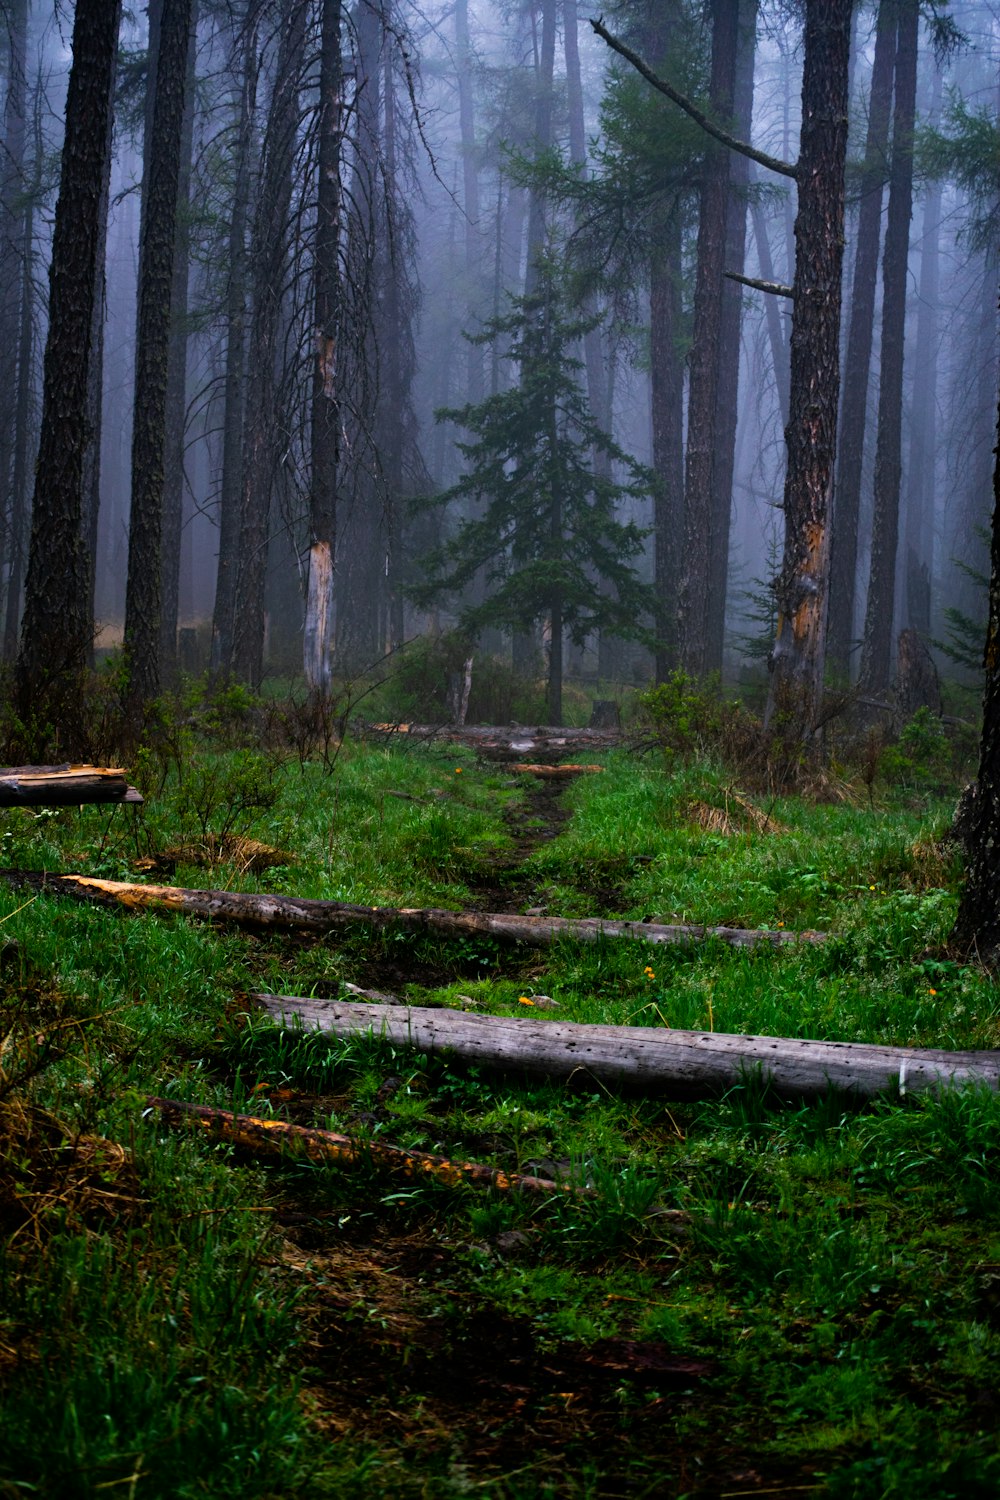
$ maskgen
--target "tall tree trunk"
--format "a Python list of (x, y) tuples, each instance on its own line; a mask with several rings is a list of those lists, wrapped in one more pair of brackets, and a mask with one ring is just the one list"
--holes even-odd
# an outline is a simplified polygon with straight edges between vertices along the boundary
[[(716, 422), (730, 171), (729, 151), (714, 141), (707, 146), (702, 170), (693, 325), (690, 365), (685, 484), (684, 550), (679, 615), (681, 663), (687, 673), (699, 677), (710, 669), (707, 651), (709, 635), (709, 599), (713, 573), (712, 560), (720, 539), (715, 536), (713, 505), (713, 471), (717, 441)], [(710, 102), (714, 118), (729, 121), (733, 111), (739, 8), (732, 0), (712, 0), (712, 55)]]
[(3, 154), (0, 166), (0, 505), (3, 511), (0, 526), (0, 560), (9, 579), (12, 570), (14, 509), (11, 485), (18, 373), (17, 360), (24, 258), (26, 254), (23, 208), (27, 186), (25, 178), (27, 0), (13, 0), (6, 19), (8, 73), (4, 115)]
[(341, 213), (340, 163), (342, 136), (341, 0), (322, 0), (319, 118), (319, 158), (313, 282), (316, 361), (314, 371), (311, 420), (310, 525), (311, 537), (304, 637), (304, 667), (309, 691), (326, 700), (330, 693), (340, 415), (338, 337), (340, 333), (341, 295), (339, 252)]
[(264, 612), (272, 487), (280, 459), (273, 417), (277, 396), (282, 298), (287, 271), (289, 220), (299, 107), (299, 85), (305, 45), (305, 9), (302, 0), (283, 0), (281, 40), (265, 136), (261, 192), (254, 223), (251, 256), (252, 283), (249, 365), (255, 376), (249, 384), (245, 425), (237, 577), (238, 608), (235, 615), (233, 667), (236, 677), (257, 687), (263, 673)]
[[(765, 316), (782, 427), (787, 425), (789, 410), (789, 386), (788, 347), (781, 321), (780, 299), (775, 296), (765, 295)], [(751, 201), (751, 212), (758, 263), (762, 279), (773, 284), (776, 280), (767, 223), (759, 200), (755, 195)], [(756, 180), (752, 163), (747, 184), (752, 187)]]
[(240, 78), (240, 104), (232, 211), (230, 220), (226, 317), (227, 336), (224, 402), (222, 467), (219, 513), (219, 545), (211, 659), (212, 674), (227, 678), (233, 667), (233, 647), (237, 616), (242, 606), (237, 589), (239, 539), (241, 519), (243, 442), (247, 384), (246, 333), (247, 295), (247, 228), (250, 194), (250, 148), (256, 84), (256, 38), (249, 28), (240, 36), (233, 74)]
[(136, 352), (136, 372), (132, 449), (132, 488), (125, 626), (125, 649), (128, 667), (127, 712), (132, 731), (139, 728), (145, 705), (159, 694), (162, 533), (167, 376), (181, 144), (192, 0), (164, 0), (157, 60), (148, 182), (144, 183), (144, 221), (140, 247)]
[[(17, 654), (26, 553), (27, 514), (32, 432), (32, 357), (34, 341), (34, 265), (33, 248), (34, 226), (34, 197), (29, 193), (23, 209), (25, 254), (23, 260), (14, 434), (9, 547), (9, 568), (4, 629), (4, 661), (14, 661)], [(45, 154), (39, 127), (35, 156), (34, 191), (38, 192)]]
[(654, 573), (657, 604), (656, 631), (656, 680), (663, 683), (678, 664), (677, 639), (677, 601), (683, 531), (683, 363), (679, 353), (681, 323), (682, 239), (680, 214), (666, 206), (658, 212), (654, 237), (655, 247), (650, 269), (650, 352), (652, 465), (655, 476), (654, 503)]
[(121, 7), (120, 0), (78, 0), (74, 17), (73, 52), (66, 106), (66, 127), (50, 269), (49, 333), (46, 346), (42, 413), (22, 635), (16, 675), (16, 707), (23, 726), (22, 756), (42, 761), (49, 750), (78, 756), (87, 752), (83, 676), (94, 624), (90, 616), (87, 560), (83, 531), (83, 464), (87, 441), (87, 393), (95, 301), (103, 247), (100, 242), (100, 196), (108, 147)]
[[(541, 0), (541, 36), (535, 78), (535, 110), (533, 150), (539, 154), (548, 151), (552, 146), (553, 86), (556, 33), (556, 0)], [(539, 188), (532, 188), (529, 197), (527, 243), (527, 264), (524, 293), (529, 296), (537, 283), (537, 260), (544, 250), (546, 231), (546, 206), (544, 193)]]
[(0, 492), (6, 525), (2, 548), (7, 577), (5, 659), (11, 662), (16, 654), (16, 631), (19, 618), (24, 546), (24, 475), (20, 475), (20, 492), (16, 484), (17, 412), (22, 382), (30, 383), (30, 342), (26, 363), (21, 363), (21, 332), (24, 326), (24, 299), (27, 295), (30, 307), (31, 282), (24, 272), (30, 257), (30, 196), (25, 176), (26, 100), (26, 56), (28, 0), (15, 0), (8, 14), (9, 66), (4, 115), (4, 144), (3, 169), (0, 175), (0, 403)]
[(860, 679), (865, 691), (878, 696), (888, 690), (892, 673), (896, 565), (901, 477), (902, 411), (909, 231), (912, 208), (913, 146), (918, 46), (919, 11), (917, 0), (900, 0), (894, 79), (893, 141), (887, 224), (883, 260), (883, 306), (871, 564), (865, 622)]
[(191, 236), (190, 205), (199, 0), (193, 0), (181, 143), (176, 236), (171, 304), (171, 328), (167, 378), (165, 472), (163, 510), (161, 659), (165, 680), (172, 683), (177, 673), (177, 634), (179, 610), (185, 476), (185, 454), (188, 328), (188, 291)]
[[(709, 672), (722, 672), (736, 440), (743, 295), (741, 286), (728, 277), (723, 281), (716, 390), (714, 454), (712, 468), (712, 544), (706, 617), (705, 669)], [(746, 140), (751, 134), (756, 43), (757, 0), (739, 0), (732, 105), (736, 134)], [(729, 188), (723, 270), (740, 274), (744, 272), (746, 237), (747, 197), (750, 175), (748, 158), (729, 152)]]
[[(385, 182), (386, 212), (390, 231), (388, 235), (385, 302), (385, 330), (381, 341), (385, 368), (383, 416), (388, 425), (384, 446), (383, 465), (386, 489), (384, 528), (385, 544), (386, 626), (382, 639), (385, 651), (397, 650), (404, 638), (403, 581), (402, 575), (403, 529), (404, 450), (407, 436), (407, 415), (410, 409), (410, 385), (404, 370), (403, 344), (410, 339), (401, 294), (406, 271), (396, 227), (400, 211), (396, 101), (391, 52), (386, 47), (383, 73)], [(391, 0), (385, 0), (387, 25), (391, 23)]]
[(840, 677), (848, 679), (854, 628), (860, 501), (884, 186), (888, 176), (888, 149), (896, 28), (896, 0), (879, 0), (864, 162), (859, 182), (859, 205), (848, 336), (832, 521), (828, 634), (830, 664)]
[[(465, 269), (470, 327), (473, 332), (480, 323), (480, 305), (482, 293), (482, 246), (481, 237), (479, 179), (475, 133), (473, 90), (473, 69), (469, 33), (468, 0), (455, 0), (455, 29), (460, 138), (462, 163), (465, 253)], [(467, 401), (474, 406), (483, 399), (484, 389), (483, 347), (469, 342), (467, 346)]]
[[(942, 186), (939, 180), (926, 184), (922, 220), (913, 395), (908, 466), (905, 544), (905, 622), (927, 641), (931, 628), (931, 594), (934, 558), (934, 534), (933, 517), (937, 439), (937, 384), (939, 349), (938, 339)], [(939, 118), (942, 86), (941, 70), (935, 65), (929, 123), (935, 127)]]
[(787, 461), (783, 503), (785, 523), (782, 565), (774, 586), (778, 620), (765, 717), (766, 726), (792, 731), (808, 743), (815, 735), (822, 684), (828, 552), (827, 525), (833, 474), (839, 389), (839, 342), (843, 244), (844, 179), (847, 138), (847, 85), (852, 0), (807, 0), (802, 98), (802, 124), (797, 172), (798, 201), (791, 356), (790, 418), (786, 433)]
[(993, 486), (994, 497), (988, 627), (984, 658), (985, 676), (979, 770), (972, 807), (971, 826), (966, 841), (966, 879), (951, 940), (966, 952), (974, 952), (980, 960), (995, 963), (1000, 946), (1000, 411), (998, 417)]

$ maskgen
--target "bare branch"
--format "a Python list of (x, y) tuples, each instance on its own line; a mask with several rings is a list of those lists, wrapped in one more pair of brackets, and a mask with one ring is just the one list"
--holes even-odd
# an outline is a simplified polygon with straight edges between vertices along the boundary
[(778, 282), (753, 278), (731, 271), (727, 271), (724, 273), (727, 278), (746, 286), (766, 293), (793, 299), (795, 294), (792, 286)]
[(641, 57), (607, 30), (601, 19), (590, 19), (591, 28), (615, 51), (627, 61), (655, 88), (686, 112), (704, 131), (727, 147), (747, 157), (768, 170), (795, 179), (798, 174), (797, 166), (763, 152), (725, 131), (693, 103), (650, 69)]

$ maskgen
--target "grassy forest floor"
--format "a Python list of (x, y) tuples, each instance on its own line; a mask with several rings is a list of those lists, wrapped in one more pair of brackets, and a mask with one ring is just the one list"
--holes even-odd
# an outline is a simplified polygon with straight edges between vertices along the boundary
[[(1000, 1048), (1000, 995), (991, 977), (948, 952), (961, 861), (945, 834), (956, 792), (915, 741), (856, 775), (831, 773), (824, 795), (761, 797), (711, 757), (620, 749), (598, 756), (604, 773), (537, 785), (455, 746), (346, 742), (335, 757), (270, 753), (236, 716), (183, 727), (135, 764), (146, 807), (2, 813), (0, 865), (342, 900), (828, 931), (825, 944), (742, 950), (716, 943), (653, 949), (631, 941), (533, 950), (486, 940), (356, 932), (322, 940), (107, 909), (0, 888), (0, 1496), (219, 1496), (658, 1496), (993, 1497), (1000, 1489), (1000, 1098), (975, 1090), (868, 1104), (780, 1102), (752, 1079), (715, 1101), (620, 1097), (597, 1085), (528, 1084), (363, 1040), (338, 1041), (280, 1031), (247, 1004), (250, 991), (338, 996), (343, 981), (426, 1003), (517, 1015), (545, 995), (558, 1019), (956, 1048)], [(264, 1161), (168, 1127), (145, 1104), (150, 1094), (251, 1112), (588, 1184), (592, 1193), (543, 1196), (449, 1187), (286, 1157)]]

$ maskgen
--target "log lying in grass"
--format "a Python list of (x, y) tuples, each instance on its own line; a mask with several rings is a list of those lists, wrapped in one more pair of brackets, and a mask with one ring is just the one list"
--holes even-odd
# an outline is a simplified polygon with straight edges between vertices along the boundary
[(147, 1108), (160, 1110), (165, 1123), (176, 1126), (188, 1123), (215, 1137), (258, 1154), (297, 1151), (313, 1160), (349, 1166), (367, 1162), (417, 1180), (430, 1178), (452, 1187), (466, 1183), (503, 1190), (574, 1193), (587, 1190), (569, 1184), (529, 1175), (507, 1173), (487, 1165), (395, 1147), (379, 1142), (361, 1140), (324, 1130), (300, 1126), (272, 1118), (260, 1118), (164, 1098), (151, 1097), (146, 1100)]
[(605, 768), (597, 764), (565, 763), (554, 765), (531, 763), (520, 763), (512, 766), (511, 771), (530, 774), (543, 778), (560, 778), (571, 777), (582, 774), (602, 773)]
[(143, 803), (142, 795), (127, 783), (125, 772), (121, 769), (67, 764), (55, 766), (21, 766), (0, 769), (0, 806), (70, 806), (88, 803)]
[(602, 1084), (676, 1097), (702, 1097), (720, 1094), (758, 1071), (781, 1096), (801, 1098), (818, 1097), (834, 1090), (860, 1098), (870, 1098), (887, 1091), (898, 1096), (975, 1083), (995, 1089), (1000, 1085), (1000, 1051), (958, 1052), (781, 1038), (505, 1018), (418, 1007), (402, 1008), (260, 994), (250, 997), (282, 1025), (322, 1031), (342, 1037), (371, 1032), (395, 1045), (408, 1045), (426, 1053), (450, 1053), (474, 1064), (559, 1079), (596, 1079)]
[(469, 726), (417, 724), (404, 722), (367, 724), (360, 727), (361, 734), (368, 737), (388, 740), (400, 738), (410, 741), (431, 741), (464, 745), (485, 755), (514, 756), (532, 753), (560, 754), (581, 749), (610, 748), (623, 742), (621, 731), (550, 726)]
[(654, 944), (688, 944), (714, 938), (738, 948), (766, 944), (777, 947), (802, 942), (821, 943), (827, 935), (814, 931), (797, 932), (670, 924), (596, 918), (577, 919), (497, 913), (457, 912), (440, 909), (378, 907), (294, 897), (120, 882), (79, 875), (0, 870), (0, 877), (8, 883), (135, 909), (154, 909), (253, 926), (303, 930), (321, 934), (363, 924), (379, 929), (396, 928), (414, 932), (431, 932), (450, 937), (480, 935), (542, 947), (563, 939), (585, 943), (603, 938), (628, 938)]

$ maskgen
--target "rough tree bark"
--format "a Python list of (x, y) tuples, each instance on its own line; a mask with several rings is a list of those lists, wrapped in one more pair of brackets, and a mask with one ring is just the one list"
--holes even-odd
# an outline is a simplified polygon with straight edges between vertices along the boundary
[(849, 675), (854, 619), (861, 484), (876, 294), (884, 185), (888, 176), (888, 148), (896, 31), (896, 0), (879, 0), (865, 154), (859, 182), (859, 201), (849, 322), (831, 530), (830, 592), (828, 614), (828, 652), (831, 665), (845, 681)]
[(66, 127), (50, 269), (49, 331), (45, 356), (42, 414), (21, 644), (16, 673), (16, 707), (23, 726), (22, 747), (33, 760), (43, 758), (47, 745), (80, 754), (86, 743), (82, 680), (94, 624), (89, 614), (88, 568), (83, 533), (83, 464), (87, 441), (87, 385), (99, 267), (103, 251), (99, 235), (101, 186), (108, 147), (121, 7), (120, 0), (78, 0), (74, 19), (73, 52), (66, 107)]
[(808, 0), (806, 9), (801, 132), (798, 166), (798, 203), (791, 349), (790, 416), (786, 432), (787, 462), (783, 504), (785, 527), (782, 564), (774, 586), (778, 617), (765, 719), (767, 727), (779, 727), (807, 743), (814, 739), (823, 680), (825, 611), (828, 574), (828, 520), (833, 474), (840, 378), (839, 343), (843, 244), (844, 181), (847, 134), (847, 86), (852, 0)]
[(340, 161), (342, 138), (341, 0), (322, 0), (318, 138), (319, 152), (313, 283), (316, 360), (314, 369), (311, 420), (310, 523), (311, 535), (304, 637), (304, 672), (310, 692), (325, 700), (330, 694), (340, 417), (338, 341), (341, 307), (339, 252), (341, 213)]
[(905, 0), (899, 5), (894, 80), (893, 140), (887, 223), (883, 259), (883, 305), (871, 560), (859, 683), (867, 695), (879, 697), (888, 690), (891, 678), (902, 451), (902, 412), (909, 236), (912, 209), (913, 147), (918, 49), (919, 8), (916, 0)]
[(197, 36), (199, 0), (193, 0), (181, 145), (178, 208), (171, 303), (171, 329), (167, 379), (165, 469), (163, 512), (161, 658), (165, 680), (171, 682), (177, 674), (177, 647), (185, 477), (186, 388), (188, 341), (188, 291), (191, 237), (190, 194), (195, 103)]
[(233, 647), (237, 617), (244, 603), (238, 595), (238, 559), (243, 479), (244, 420), (248, 382), (246, 335), (248, 258), (247, 251), (247, 227), (251, 186), (250, 179), (251, 135), (255, 105), (257, 59), (255, 29), (246, 25), (234, 44), (233, 75), (239, 82), (240, 98), (235, 156), (235, 176), (229, 232), (228, 278), (226, 304), (226, 370), (223, 409), (223, 442), (219, 513), (219, 547), (212, 636), (211, 669), (214, 676), (227, 678), (233, 667)]
[[(931, 629), (931, 585), (934, 562), (934, 532), (933, 517), (937, 444), (937, 392), (939, 345), (940, 244), (942, 213), (942, 185), (939, 180), (926, 183), (921, 229), (917, 321), (913, 366), (915, 372), (910, 427), (910, 440), (907, 477), (904, 584), (905, 624), (917, 631), (926, 643)], [(939, 120), (942, 88), (941, 69), (935, 66), (928, 124), (935, 129)]]
[[(751, 163), (741, 153), (729, 153), (729, 172), (724, 269), (727, 274), (722, 288), (715, 412), (715, 445), (711, 484), (712, 536), (706, 617), (705, 670), (722, 673), (737, 425), (743, 291), (730, 273), (743, 274), (745, 264), (747, 200)], [(731, 109), (737, 134), (748, 138), (752, 122), (756, 44), (757, 0), (739, 0)]]
[(1000, 955), (1000, 412), (999, 408), (993, 484), (994, 495), (988, 625), (984, 659), (985, 676), (979, 768), (965, 842), (967, 858), (966, 879), (951, 940), (964, 952), (975, 952), (983, 961), (995, 965)]
[(261, 193), (254, 221), (251, 249), (251, 309), (249, 366), (255, 376), (248, 389), (244, 444), (237, 579), (240, 604), (234, 628), (233, 669), (239, 679), (257, 687), (263, 671), (264, 605), (272, 485), (278, 464), (277, 439), (271, 419), (276, 400), (283, 290), (287, 274), (289, 220), (299, 107), (299, 88), (305, 41), (305, 10), (302, 0), (283, 0), (281, 41), (265, 135)]
[(133, 732), (139, 727), (146, 705), (160, 690), (160, 643), (162, 524), (166, 430), (166, 396), (179, 174), (192, 0), (163, 0), (156, 71), (148, 181), (144, 183), (144, 208), (139, 263), (135, 393), (132, 448), (132, 489), (124, 640), (128, 674), (125, 709)]
[[(4, 114), (4, 161), (0, 184), (0, 388), (3, 395), (0, 459), (6, 526), (3, 551), (6, 568), (4, 659), (12, 662), (16, 654), (24, 564), (25, 482), (24, 465), (18, 463), (20, 403), (30, 389), (31, 269), (32, 196), (25, 177), (27, 0), (16, 0), (8, 15), (9, 69)], [(28, 332), (27, 348), (23, 345), (25, 328)]]
[[(681, 576), (679, 622), (681, 666), (689, 674), (698, 678), (708, 672), (709, 597), (713, 555), (717, 545), (713, 509), (713, 472), (719, 435), (716, 430), (721, 328), (725, 286), (730, 154), (720, 143), (708, 144), (702, 169), (692, 339), (689, 361), (688, 425), (685, 460), (683, 568)], [(728, 123), (733, 114), (739, 7), (733, 0), (714, 0), (712, 11), (712, 58), (709, 97), (713, 117)]]
[(259, 994), (251, 997), (281, 1024), (343, 1036), (372, 1034), (395, 1046), (409, 1046), (429, 1054), (446, 1053), (476, 1064), (551, 1078), (598, 1079), (602, 1085), (680, 1097), (701, 1097), (721, 1094), (756, 1073), (778, 1093), (790, 1097), (821, 1097), (835, 1090), (862, 1099), (888, 1093), (898, 1098), (969, 1084), (997, 1089), (1000, 1084), (1000, 1051), (954, 1052), (815, 1040), (591, 1024), (467, 1014), (446, 1008), (407, 1007)]

